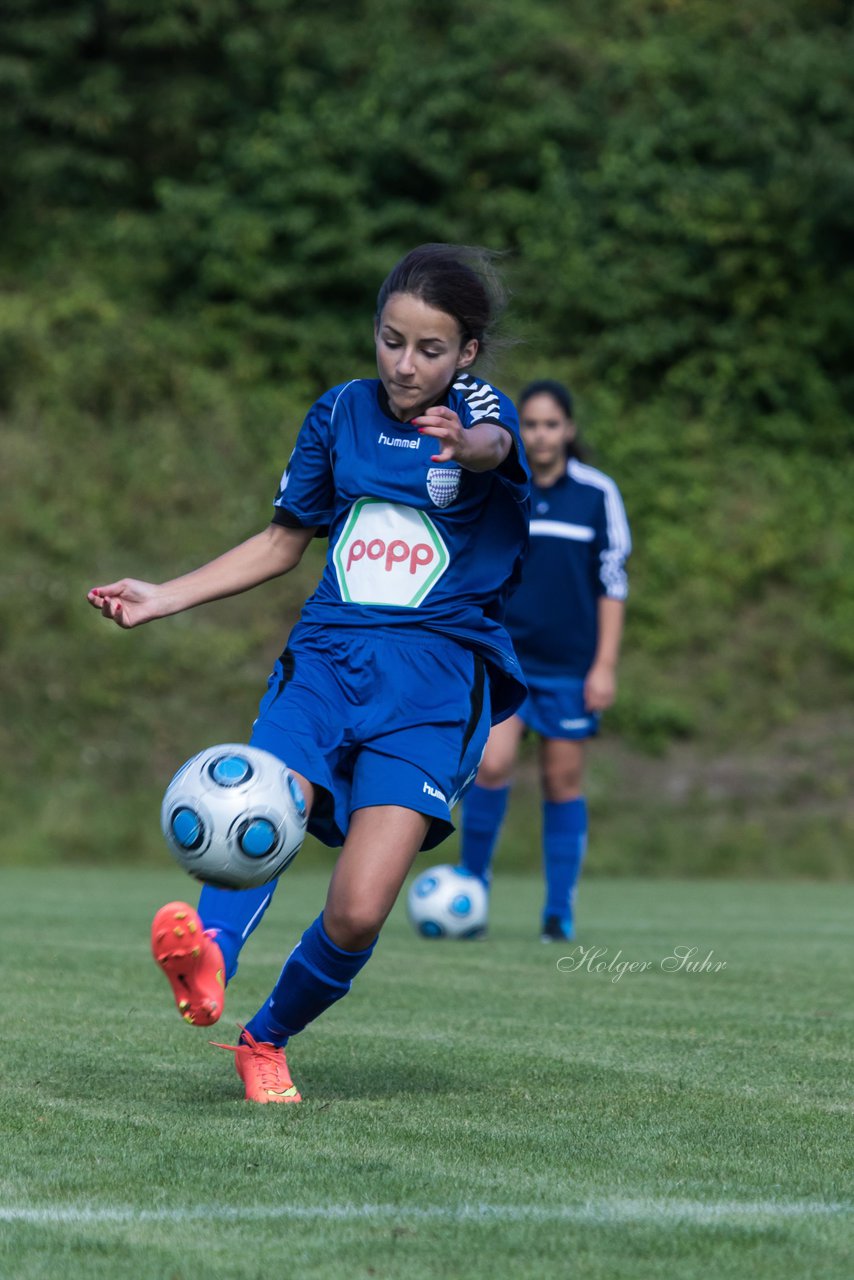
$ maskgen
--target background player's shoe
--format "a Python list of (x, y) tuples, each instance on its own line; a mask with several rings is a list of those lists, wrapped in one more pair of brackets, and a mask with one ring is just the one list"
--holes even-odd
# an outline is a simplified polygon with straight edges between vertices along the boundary
[(541, 934), (541, 941), (545, 943), (572, 941), (574, 937), (574, 929), (572, 919), (564, 919), (554, 915), (546, 917), (543, 923)]
[(205, 931), (200, 917), (193, 907), (183, 902), (171, 902), (160, 908), (153, 919), (151, 931), (151, 947), (154, 958), (170, 983), (179, 1013), (189, 1023), (202, 1026), (213, 1025), (220, 1017), (224, 1007), (225, 981), (225, 967), (222, 953), (212, 934)]
[(245, 1086), (245, 1099), (258, 1103), (295, 1103), (303, 1100), (290, 1076), (284, 1049), (267, 1042), (257, 1042), (248, 1031), (242, 1029), (240, 1041), (236, 1046), (221, 1044), (214, 1045), (234, 1053), (236, 1069)]

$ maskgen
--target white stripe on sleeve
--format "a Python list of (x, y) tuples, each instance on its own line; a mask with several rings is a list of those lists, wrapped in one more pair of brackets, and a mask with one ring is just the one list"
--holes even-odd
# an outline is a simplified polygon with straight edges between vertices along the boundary
[(623, 600), (628, 596), (628, 577), (624, 566), (632, 550), (631, 534), (622, 498), (616, 483), (602, 472), (575, 459), (570, 459), (567, 468), (568, 474), (579, 483), (591, 485), (603, 493), (605, 508), (607, 545), (600, 555), (600, 579), (606, 595), (612, 598)]

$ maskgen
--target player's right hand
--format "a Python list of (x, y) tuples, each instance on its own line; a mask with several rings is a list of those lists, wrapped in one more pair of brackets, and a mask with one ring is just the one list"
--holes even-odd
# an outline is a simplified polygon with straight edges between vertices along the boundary
[(158, 588), (155, 584), (133, 579), (124, 579), (111, 584), (94, 587), (87, 592), (87, 599), (94, 608), (99, 609), (103, 616), (124, 628), (131, 628), (161, 616), (156, 604)]

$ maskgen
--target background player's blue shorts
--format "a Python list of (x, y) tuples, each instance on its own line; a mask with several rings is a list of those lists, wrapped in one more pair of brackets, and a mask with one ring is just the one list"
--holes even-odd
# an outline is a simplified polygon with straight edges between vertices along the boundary
[(526, 675), (528, 686), (528, 696), (516, 714), (522, 719), (527, 727), (546, 738), (561, 739), (584, 739), (598, 734), (599, 715), (586, 710), (584, 702), (584, 679), (565, 677), (547, 681)]
[(316, 627), (298, 624), (270, 677), (250, 743), (269, 751), (308, 779), (317, 789), (308, 830), (327, 845), (343, 844), (353, 810), (374, 805), (398, 805), (418, 811), (433, 819), (422, 847), (430, 850), (454, 830), (449, 812), (476, 774), (490, 728), (489, 686), (482, 660), (454, 640), (413, 628)]

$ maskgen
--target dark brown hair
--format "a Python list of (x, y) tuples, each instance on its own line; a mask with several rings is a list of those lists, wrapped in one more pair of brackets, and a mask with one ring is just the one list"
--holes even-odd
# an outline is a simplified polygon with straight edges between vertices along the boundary
[[(558, 381), (549, 379), (541, 379), (530, 383), (523, 389), (518, 398), (517, 405), (520, 415), (526, 402), (538, 395), (549, 395), (569, 419), (573, 420), (573, 398), (568, 388)], [(577, 431), (575, 437), (566, 444), (567, 458), (573, 458), (584, 462), (588, 457), (588, 450), (581, 441)]]
[(493, 263), (497, 255), (481, 247), (434, 243), (420, 246), (412, 250), (396, 264), (381, 286), (377, 299), (376, 316), (377, 322), (389, 297), (396, 293), (412, 294), (428, 305), (453, 317), (459, 326), (462, 345), (473, 338), (478, 340), (479, 353), (483, 353), (490, 341), (493, 329), (505, 305), (507, 293)]

